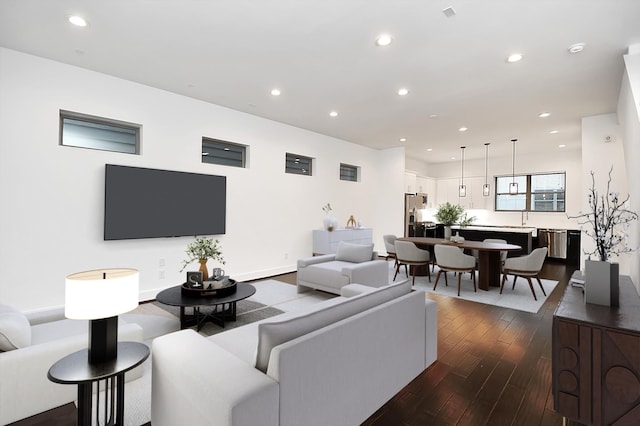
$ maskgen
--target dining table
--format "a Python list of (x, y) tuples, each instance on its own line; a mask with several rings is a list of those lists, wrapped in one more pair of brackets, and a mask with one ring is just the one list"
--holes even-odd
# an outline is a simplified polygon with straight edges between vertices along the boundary
[(440, 244), (447, 245), (453, 245), (466, 250), (477, 250), (479, 254), (478, 259), (478, 288), (488, 291), (490, 287), (500, 287), (500, 276), (502, 269), (500, 253), (503, 251), (522, 251), (522, 246), (512, 244), (465, 240), (455, 242), (441, 238), (423, 237), (402, 237), (397, 240), (413, 242), (418, 248), (425, 249), (429, 249), (433, 257), (433, 247)]

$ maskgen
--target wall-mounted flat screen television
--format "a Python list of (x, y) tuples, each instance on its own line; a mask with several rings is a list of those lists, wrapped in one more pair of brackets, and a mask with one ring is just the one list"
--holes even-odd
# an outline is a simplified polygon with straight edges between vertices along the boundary
[(107, 164), (105, 168), (104, 240), (111, 240), (224, 234), (226, 225), (226, 177), (221, 176), (153, 169)]

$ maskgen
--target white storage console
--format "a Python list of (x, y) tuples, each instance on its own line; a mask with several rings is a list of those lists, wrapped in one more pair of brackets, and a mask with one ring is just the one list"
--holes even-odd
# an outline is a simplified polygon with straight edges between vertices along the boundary
[(340, 228), (333, 231), (319, 230), (313, 230), (313, 254), (331, 254), (336, 253), (336, 249), (340, 241), (343, 241), (356, 244), (372, 244), (372, 228)]

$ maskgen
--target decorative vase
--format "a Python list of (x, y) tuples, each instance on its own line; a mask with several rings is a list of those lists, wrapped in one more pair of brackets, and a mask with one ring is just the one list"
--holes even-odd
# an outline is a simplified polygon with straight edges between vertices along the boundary
[(452, 232), (451, 227), (450, 225), (445, 225), (444, 228), (444, 239), (448, 241), (451, 239)]
[(199, 266), (199, 271), (202, 272), (203, 276), (203, 281), (209, 280), (208, 279), (209, 277), (208, 273), (207, 264), (208, 259), (199, 259), (200, 267)]
[(609, 306), (619, 306), (619, 267), (618, 263), (611, 263), (604, 261), (599, 261), (585, 260), (585, 272), (584, 276), (585, 280), (584, 288), (585, 302), (588, 303)]
[(328, 231), (330, 232), (334, 230), (334, 229), (337, 225), (337, 219), (329, 215), (326, 215), (323, 219), (323, 228)]

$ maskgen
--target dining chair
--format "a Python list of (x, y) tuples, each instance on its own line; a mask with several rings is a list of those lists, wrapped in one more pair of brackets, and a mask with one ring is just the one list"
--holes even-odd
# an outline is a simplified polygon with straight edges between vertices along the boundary
[(463, 253), (463, 252), (459, 247), (451, 245), (443, 245), (439, 244), (434, 247), (436, 262), (439, 268), (433, 290), (435, 291), (438, 281), (442, 272), (444, 272), (445, 280), (445, 285), (448, 285), (447, 280), (447, 272), (452, 272), (457, 273), (458, 279), (458, 296), (460, 296), (461, 278), (463, 273), (470, 272), (473, 278), (474, 292), (477, 292), (475, 272), (476, 266), (476, 261), (474, 257)]
[(503, 276), (500, 290), (500, 294), (502, 294), (507, 275), (513, 275), (513, 283), (512, 290), (514, 289), (516, 280), (519, 276), (527, 279), (534, 298), (537, 302), (537, 299), (531, 278), (536, 278), (543, 293), (546, 297), (546, 293), (539, 277), (539, 273), (543, 266), (547, 251), (546, 247), (535, 248), (529, 255), (506, 259), (503, 266)]
[[(391, 234), (382, 235), (387, 255), (385, 258), (386, 261), (390, 258), (394, 259), (394, 269), (398, 263), (397, 259), (395, 246), (395, 242), (397, 238), (396, 235)], [(406, 265), (405, 268), (406, 270)]]
[(431, 282), (431, 278), (429, 264), (431, 258), (429, 251), (420, 249), (412, 242), (406, 241), (400, 241), (396, 240), (395, 244), (397, 264), (394, 279), (395, 280), (399, 270), (400, 266), (404, 265), (406, 270), (407, 265), (414, 267), (410, 269), (412, 277), (412, 285), (415, 283), (416, 267), (425, 265), (429, 282)]

